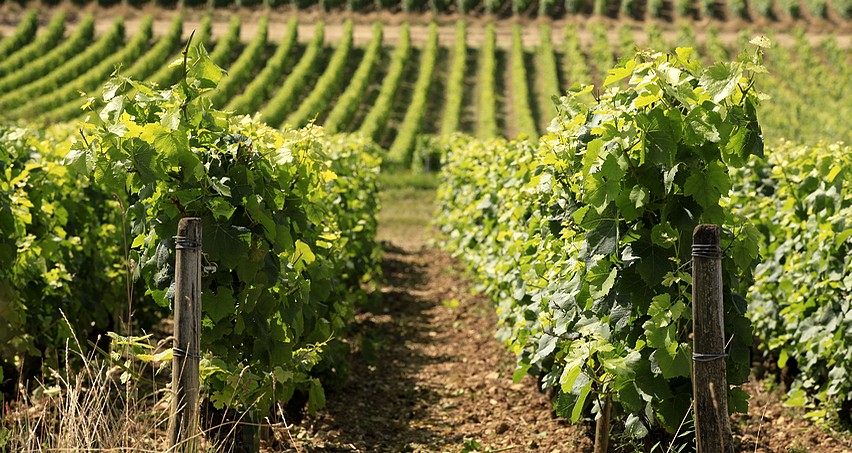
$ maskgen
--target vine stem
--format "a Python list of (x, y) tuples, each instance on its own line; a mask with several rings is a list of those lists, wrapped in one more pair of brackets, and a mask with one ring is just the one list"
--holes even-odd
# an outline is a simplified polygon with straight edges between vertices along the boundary
[(629, 168), (634, 175), (636, 174), (638, 170), (634, 165), (632, 161), (627, 153), (634, 148), (634, 147), (642, 142), (642, 140), (637, 140), (628, 147), (626, 148), (621, 147), (622, 154), (626, 160)]
[(612, 408), (612, 402), (610, 394), (606, 394), (603, 402), (603, 406), (596, 422), (594, 453), (608, 453), (609, 438), (610, 420)]
[(133, 266), (130, 259), (129, 252), (128, 239), (126, 227), (127, 219), (127, 213), (119, 196), (115, 192), (112, 195), (119, 205), (122, 218), (121, 228), (122, 230), (123, 248), (125, 261), (125, 279), (127, 303), (126, 323), (125, 328), (126, 335), (130, 336), (132, 334), (131, 330), (132, 314), (132, 305), (133, 289), (131, 281), (132, 278)]

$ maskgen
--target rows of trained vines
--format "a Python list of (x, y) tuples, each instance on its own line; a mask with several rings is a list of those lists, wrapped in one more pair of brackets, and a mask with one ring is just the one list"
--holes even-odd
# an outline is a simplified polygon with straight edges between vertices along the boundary
[[(765, 37), (751, 41), (763, 49), (754, 58), (744, 53), (738, 62), (701, 69), (702, 52), (680, 47), (668, 57), (642, 52), (605, 73), (604, 86), (629, 79), (629, 86), (594, 96), (582, 86), (563, 99), (550, 136), (539, 144), (449, 138), (438, 142), (446, 156), (438, 222), (444, 233), (444, 246), (465, 261), (499, 308), (499, 338), (518, 355), (517, 379), (530, 373), (555, 392), (556, 413), (575, 421), (592, 419), (611, 403), (618, 422), (613, 435), (634, 438), (665, 436), (689, 420), (691, 394), (688, 292), (677, 288), (692, 281), (682, 265), (694, 222), (725, 224), (723, 269), (726, 273), (725, 322), (728, 383), (743, 383), (753, 363), (771, 379), (786, 380), (787, 405), (807, 407), (807, 416), (822, 423), (848, 423), (852, 418), (850, 320), (852, 230), (845, 219), (849, 217), (849, 145), (819, 143), (826, 140), (848, 139), (848, 127), (829, 117), (849, 110), (846, 104), (817, 115), (824, 124), (808, 123), (822, 131), (807, 135), (814, 145), (777, 142), (764, 153), (763, 132), (757, 122), (758, 103), (765, 98), (751, 83), (766, 76), (766, 86), (790, 109), (807, 107), (793, 95), (817, 75), (815, 98), (833, 105), (844, 98), (842, 78), (848, 76), (849, 57), (828, 40), (819, 47), (808, 46), (801, 34), (793, 47), (771, 48)], [(801, 116), (784, 109), (766, 108), (764, 118), (798, 128)], [(725, 60), (730, 53), (711, 33), (702, 53)], [(727, 396), (732, 412), (747, 410), (747, 396), (734, 386)], [(763, 55), (781, 66), (779, 75), (764, 76)], [(600, 43), (592, 59), (599, 69), (611, 51)], [(659, 81), (664, 69), (677, 68), (678, 76)], [(685, 30), (682, 41), (695, 41), (694, 35)], [(710, 108), (706, 114), (697, 114), (695, 108)]]
[[(730, 45), (713, 29), (698, 33), (689, 25), (664, 33), (652, 23), (637, 43), (635, 27), (623, 25), (613, 32), (601, 23), (539, 26), (537, 44), (527, 44), (520, 24), (499, 40), (497, 27), (458, 21), (443, 65), (439, 23), (430, 23), (419, 46), (409, 23), (389, 34), (384, 25), (345, 22), (338, 37), (318, 21), (310, 36), (298, 37), (298, 22), (291, 18), (280, 42), (270, 43), (271, 16), (264, 16), (244, 44), (238, 15), (217, 35), (208, 17), (187, 46), (184, 16), (176, 14), (161, 36), (154, 36), (154, 19), (147, 17), (129, 34), (120, 18), (96, 36), (92, 15), (73, 23), (58, 13), (37, 34), (38, 16), (30, 12), (0, 45), (0, 106), (3, 122), (88, 118), (81, 129), (61, 127), (38, 131), (3, 125), (0, 132), (0, 295), (16, 302), (0, 315), (3, 373), (11, 356), (51, 359), (72, 331), (87, 335), (117, 328), (124, 306), (101, 301), (131, 297), (138, 327), (150, 329), (174, 299), (172, 238), (178, 219), (192, 214), (203, 218), (210, 266), (206, 277), (203, 334), (208, 397), (215, 407), (232, 407), (254, 419), (267, 415), (272, 404), (304, 393), (312, 410), (324, 404), (322, 376), (340, 367), (346, 346), (338, 339), (377, 269), (379, 254), (375, 241), (376, 179), (382, 160), (387, 167), (433, 167), (437, 155), (444, 160), (439, 219), (445, 247), (467, 262), (500, 310), (500, 337), (518, 356), (517, 379), (529, 373), (554, 392), (556, 413), (577, 422), (612, 405), (618, 432), (628, 437), (665, 436), (678, 428), (690, 411), (689, 234), (696, 223), (724, 224), (727, 352), (731, 410), (744, 411), (751, 353), (791, 375), (788, 404), (806, 406), (812, 418), (850, 418), (852, 366), (850, 244), (849, 146), (850, 136), (850, 53), (832, 36), (814, 45), (801, 30), (775, 48), (764, 38), (751, 41), (761, 48), (724, 64), (746, 45), (746, 32)], [(515, 0), (485, 2), (489, 14), (554, 13), (560, 5)], [(596, 14), (641, 15), (641, 1), (572, 2), (571, 8)], [(719, 3), (670, 2), (678, 15), (720, 15)], [(131, 262), (138, 289), (126, 297), (124, 258)], [(426, 118), (439, 118), (442, 137), (423, 139)], [(744, 9), (768, 11), (795, 4), (751, 1)], [(327, 137), (312, 121), (353, 135)], [(361, 50), (356, 47), (359, 26), (373, 31)], [(478, 7), (473, 1), (459, 0), (454, 6), (467, 12)], [(122, 235), (129, 234), (129, 256), (122, 257)], [(415, 11), (427, 3), (411, 1), (401, 8)], [(662, 15), (663, 1), (644, 5)], [(835, 0), (824, 11), (846, 11)], [(668, 53), (636, 50), (650, 44)], [(66, 327), (57, 308), (75, 321)], [(814, 144), (798, 145), (781, 140), (785, 137)]]
[(390, 164), (400, 165), (404, 168), (410, 167), (412, 158), (412, 152), (416, 138), (422, 126), (423, 120), (426, 113), (433, 77), (434, 70), (436, 66), (438, 55), (438, 41), (437, 26), (433, 23), (429, 30), (428, 41), (421, 54), (421, 58), (418, 64), (418, 75), (414, 87), (414, 91), (402, 122), (396, 136), (389, 149), (387, 159)]
[(297, 23), (295, 19), (289, 21), (286, 33), (279, 44), (275, 52), (269, 59), (261, 71), (248, 85), (242, 93), (231, 100), (225, 109), (241, 113), (249, 113), (257, 110), (268, 95), (273, 85), (284, 69), (286, 64), (289, 60), (297, 39)]
[(266, 49), (267, 41), (268, 17), (263, 17), (258, 25), (257, 32), (252, 40), (239, 55), (232, 65), (227, 68), (228, 72), (228, 76), (219, 84), (218, 88), (211, 96), (214, 105), (219, 106), (223, 105), (234, 96), (235, 92), (243, 86), (251, 77), (255, 68), (260, 66)]
[(440, 131), (441, 135), (447, 135), (458, 131), (460, 126), (464, 96), (464, 81), (466, 70), (467, 47), (466, 42), (467, 27), (465, 22), (461, 21), (456, 23), (455, 40), (452, 50), (451, 63), (450, 69), (447, 76), (445, 106), (442, 116)]
[(400, 40), (391, 56), (386, 75), (383, 79), (380, 90), (375, 101), (371, 106), (358, 131), (374, 140), (380, 139), (391, 113), (391, 107), (401, 82), (411, 49), (410, 34), (408, 23), (402, 26)]
[[(77, 25), (74, 33), (65, 40), (62, 44), (52, 48), (44, 54), (31, 60), (27, 60), (25, 65), (12, 68), (0, 78), (0, 93), (6, 93), (26, 85), (44, 76), (57, 68), (63, 63), (89, 47), (94, 34), (94, 19), (92, 15), (85, 15)], [(16, 59), (14, 54), (3, 61), (11, 61)]]
[[(144, 43), (144, 37), (140, 36), (139, 41), (140, 47), (127, 50), (125, 55), (116, 55), (120, 62), (116, 64), (114, 59), (102, 62), (104, 72), (97, 73), (98, 66), (86, 74), (87, 78), (78, 79), (59, 90), (52, 92), (52, 96), (57, 96), (56, 100), (38, 105), (37, 108), (45, 107), (44, 117), (49, 120), (60, 121), (66, 121), (74, 118), (80, 114), (79, 98), (71, 93), (72, 88), (78, 92), (91, 90), (106, 72), (110, 64), (120, 67), (128, 66), (122, 73), (130, 78), (139, 79), (153, 78), (153, 74), (167, 58), (175, 52), (180, 45), (183, 26), (183, 19), (179, 14), (173, 20), (166, 34), (158, 40), (156, 44), (142, 54)], [(46, 107), (48, 104), (57, 107), (51, 110)], [(100, 88), (94, 92), (101, 92)]]
[[(182, 59), (182, 55), (179, 51), (168, 57), (167, 64), (161, 61), (158, 69), (148, 77), (149, 81), (160, 86), (168, 86), (174, 83), (180, 77), (181, 71), (180, 66), (174, 63)], [(205, 45), (209, 44), (212, 28), (212, 21), (209, 16), (205, 16), (202, 21), (198, 29), (192, 32), (192, 36), (193, 42), (200, 43)]]
[(260, 112), (267, 123), (276, 126), (281, 125), (284, 121), (286, 113), (295, 106), (303, 89), (312, 79), (311, 75), (320, 64), (324, 49), (324, 22), (318, 22), (312, 39), (299, 62), (293, 67), (292, 71), (277, 91), (272, 95), (267, 104)]
[[(749, 375), (752, 331), (743, 294), (750, 292), (758, 303), (749, 310), (756, 334), (768, 344), (758, 347), (774, 352), (781, 363), (798, 357), (803, 372), (790, 395), (796, 404), (803, 404), (809, 392), (839, 408), (848, 397), (843, 337), (846, 306), (848, 227), (838, 223), (845, 197), (840, 195), (846, 164), (809, 149), (780, 149), (780, 158), (800, 160), (774, 163), (754, 159), (763, 157), (762, 134), (757, 122), (758, 93), (746, 89), (762, 70), (759, 57), (703, 69), (690, 48), (680, 48), (675, 56), (643, 53), (608, 72), (605, 85), (619, 84), (621, 88), (593, 98), (590, 87), (581, 87), (564, 98), (551, 135), (537, 147), (524, 142), (457, 140), (449, 145), (439, 198), (441, 206), (438, 222), (444, 233), (444, 246), (466, 261), (498, 306), (501, 339), (519, 356), (516, 380), (528, 373), (539, 378), (543, 387), (554, 389), (556, 412), (574, 422), (598, 413), (611, 401), (620, 434), (643, 439), (654, 431), (676, 432), (690, 410), (689, 286), (692, 278), (685, 271), (692, 229), (698, 222), (726, 225), (724, 268), (727, 291), (725, 319), (729, 384), (742, 384)], [(733, 411), (745, 411), (747, 396), (734, 386), (727, 397)], [(776, 260), (760, 265), (754, 286), (749, 275), (760, 250), (773, 252)], [(819, 289), (790, 283), (813, 277), (822, 282)], [(825, 341), (829, 332), (835, 335), (832, 349), (816, 348), (814, 341)], [(677, 67), (679, 76), (662, 80), (663, 69)], [(774, 197), (776, 189), (800, 191), (787, 197)], [(736, 185), (733, 206), (723, 200)], [(776, 218), (761, 218), (760, 211), (778, 212)], [(815, 294), (822, 294), (829, 304), (814, 303)], [(783, 174), (791, 166), (803, 172), (792, 176)], [(723, 122), (720, 110), (739, 119)], [(815, 235), (814, 240), (801, 242), (802, 234)], [(733, 177), (727, 174), (749, 163)], [(843, 256), (827, 269), (825, 263)]]
[[(29, 44), (14, 51), (14, 55), (3, 58), (0, 64), (0, 76), (8, 74), (29, 61), (42, 56), (47, 50), (56, 46), (64, 34), (65, 30), (66, 17), (64, 12), (59, 12), (54, 14), (49, 23), (36, 39), (32, 40)], [(29, 27), (29, 22), (25, 21), (20, 25)]]
[(529, 96), (530, 92), (528, 84), (525, 57), (521, 35), (520, 26), (516, 25), (513, 29), (511, 55), (510, 63), (511, 67), (511, 81), (512, 97), (514, 104), (514, 115), (517, 126), (518, 133), (535, 140), (538, 136), (536, 125), (530, 104), (530, 100)]
[(851, 419), (852, 389), (848, 375), (852, 370), (852, 345), (849, 341), (852, 316), (852, 275), (850, 261), (852, 230), (847, 220), (852, 210), (852, 197), (848, 189), (852, 160), (850, 146), (841, 144), (798, 145), (784, 143), (772, 149), (766, 161), (754, 161), (745, 169), (734, 174), (734, 189), (731, 202), (737, 212), (752, 219), (759, 231), (758, 238), (763, 262), (755, 269), (755, 283), (746, 294), (759, 345), (760, 359), (782, 370), (791, 381), (787, 404), (807, 407), (809, 416), (821, 421), (839, 419), (847, 424)]
[(477, 136), (485, 138), (498, 136), (499, 132), (496, 113), (497, 105), (497, 83), (496, 79), (497, 67), (496, 44), (496, 33), (493, 24), (489, 24), (486, 29), (485, 41), (481, 47), (478, 68), (478, 85), (477, 92), (478, 102), (477, 119), (478, 117)]
[(32, 116), (34, 112), (45, 112), (49, 119), (50, 111), (61, 106), (65, 103), (79, 98), (79, 93), (97, 89), (100, 82), (109, 77), (116, 67), (124, 67), (131, 66), (148, 48), (153, 32), (152, 28), (153, 22), (151, 18), (147, 17), (131, 39), (113, 53), (89, 66), (82, 71), (80, 76), (55, 86), (44, 86), (42, 96), (18, 106), (11, 111), (10, 115), (17, 117), (25, 117)]
[(557, 63), (552, 42), (552, 28), (546, 24), (542, 24), (540, 28), (540, 35), (541, 39), (538, 49), (535, 54), (536, 62), (536, 69), (539, 98), (537, 100), (537, 104), (540, 108), (539, 113), (539, 124), (546, 126), (556, 114), (556, 107), (551, 98), (560, 92), (559, 73), (557, 67)]
[(572, 26), (568, 26), (564, 31), (563, 66), (563, 72), (566, 85), (570, 86), (577, 83), (588, 83), (590, 77), (590, 71), (580, 43), (576, 27)]
[(297, 128), (302, 127), (317, 116), (324, 112), (337, 92), (346, 74), (345, 67), (353, 45), (353, 27), (351, 21), (346, 23), (342, 40), (337, 45), (325, 69), (308, 96), (301, 103), (298, 109), (289, 115), (285, 123)]
[[(310, 1), (259, 0), (245, 1), (212, 0), (192, 2), (180, 0), (157, 0), (157, 5), (169, 7), (180, 6), (220, 8), (227, 7), (263, 7), (285, 11), (294, 9), (331, 11), (364, 12), (382, 11), (408, 13), (459, 14), (475, 16), (507, 17), (512, 16), (561, 18), (576, 15), (592, 15), (618, 18), (675, 20), (684, 18), (695, 19), (710, 19), (719, 21), (740, 20), (750, 21), (759, 18), (767, 20), (812, 20), (816, 19), (845, 20), (852, 18), (852, 2), (845, 0), (726, 0), (719, 2), (704, 0), (675, 0), (669, 3), (658, 0), (637, 1), (633, 0), (460, 0), (451, 1), (431, 0), (350, 0), (344, 1), (330, 0)], [(125, 3), (142, 6), (152, 0), (126, 0)], [(96, 0), (101, 6), (111, 6), (116, 0)]]
[(240, 44), (240, 35), (242, 23), (240, 17), (234, 16), (229, 23), (228, 28), (224, 36), (220, 36), (216, 41), (215, 45), (209, 53), (211, 61), (220, 66), (227, 66), (231, 60), (232, 56)]
[[(411, 71), (411, 55), (424, 53), (412, 48), (407, 24), (401, 28), (401, 38), (392, 48), (383, 46), (383, 34), (376, 28), (360, 52), (355, 49), (356, 28), (369, 25), (343, 25), (342, 39), (327, 43), (320, 23), (310, 36), (297, 37), (297, 20), (290, 20), (278, 44), (266, 40), (267, 19), (263, 19), (245, 46), (240, 45), (241, 19), (235, 15), (224, 32), (211, 38), (210, 17), (203, 20), (193, 39), (206, 45), (214, 62), (230, 70), (219, 90), (212, 94), (215, 104), (240, 113), (262, 112), (261, 119), (276, 127), (288, 122), (301, 125), (312, 119), (334, 131), (361, 131), (385, 147), (396, 146), (399, 156), (411, 156), (413, 148), (428, 143), (416, 139), (420, 129), (413, 118), (403, 121), (416, 95), (423, 101), (423, 91), (399, 88), (417, 85), (418, 71)], [(446, 89), (422, 108), (434, 108), (441, 125), (427, 130), (456, 131), (488, 138), (518, 132), (534, 138), (544, 130), (555, 112), (552, 96), (578, 82), (601, 82), (615, 60), (647, 45), (668, 50), (684, 45), (696, 47), (703, 59), (716, 60), (731, 56), (733, 45), (724, 43), (711, 27), (700, 41), (690, 27), (679, 27), (674, 41), (667, 41), (657, 25), (647, 25), (646, 38), (634, 41), (635, 30), (624, 26), (611, 33), (601, 24), (592, 24), (586, 29), (571, 23), (560, 29), (544, 24), (538, 30), (539, 43), (524, 43), (518, 29), (500, 46), (493, 26), (486, 26), (483, 42), (469, 38), (469, 24), (459, 21), (445, 70), (431, 77)], [(95, 39), (92, 16), (85, 16), (69, 30), (70, 36), (14, 71), (0, 76), (0, 101), (4, 117), (62, 120), (83, 116), (79, 108), (85, 101), (77, 92), (97, 92), (117, 64), (124, 75), (151, 80), (163, 86), (174, 81), (180, 65), (169, 65), (180, 59), (178, 36), (188, 34), (178, 15), (152, 46), (148, 20), (126, 40), (121, 19)], [(768, 49), (769, 74), (761, 81), (779, 109), (768, 109), (764, 122), (768, 135), (807, 140), (827, 136), (849, 141), (849, 130), (841, 120), (848, 108), (849, 57), (833, 38), (827, 38), (818, 46), (812, 47), (803, 33), (797, 32), (793, 45)], [(4, 61), (16, 61), (33, 51), (26, 44)], [(476, 56), (475, 72), (466, 69), (471, 56)], [(354, 68), (353, 77), (342, 77), (343, 67)], [(504, 81), (497, 72), (505, 69), (512, 76)], [(594, 39), (584, 42), (579, 36), (589, 31)], [(49, 29), (58, 27), (58, 19), (51, 19)], [(405, 126), (404, 140), (394, 140)], [(809, 108), (810, 102), (818, 103), (822, 108)], [(48, 36), (47, 28), (38, 36)]]
[(12, 87), (0, 96), (0, 106), (5, 110), (25, 105), (37, 97), (50, 94), (52, 90), (58, 89), (65, 83), (85, 74), (88, 69), (97, 65), (97, 63), (106, 59), (108, 55), (112, 54), (121, 46), (124, 35), (124, 23), (123, 19), (117, 19), (106, 33), (101, 36), (93, 45), (87, 47), (81, 52), (66, 60), (59, 60), (51, 61), (56, 65), (48, 68), (50, 72), (35, 80), (30, 80), (23, 86)]
[(332, 133), (346, 129), (346, 125), (352, 121), (375, 73), (382, 56), (382, 49), (383, 29), (381, 23), (377, 23), (373, 26), (372, 37), (363, 56), (346, 89), (340, 96), (323, 124), (328, 131)]
[[(443, 171), (438, 223), (444, 234), (444, 246), (468, 263), (498, 307), (500, 325), (498, 336), (518, 357), (516, 380), (529, 373), (554, 392), (555, 412), (576, 422), (612, 407), (616, 433), (635, 438), (676, 432), (689, 413), (692, 394), (689, 335), (690, 277), (685, 265), (690, 259), (691, 234), (698, 222), (726, 225), (724, 272), (726, 333), (732, 338), (728, 346), (728, 401), (733, 411), (744, 411), (748, 397), (738, 386), (749, 377), (751, 332), (741, 301), (729, 292), (747, 288), (758, 253), (754, 227), (727, 207), (723, 199), (733, 185), (727, 171), (743, 165), (751, 155), (762, 156), (763, 144), (757, 120), (757, 93), (742, 91), (761, 68), (759, 58), (703, 68), (688, 48), (683, 48), (675, 58), (659, 53), (638, 54), (609, 72), (604, 83), (620, 87), (594, 98), (588, 85), (564, 96), (550, 136), (536, 147), (529, 142), (459, 141), (447, 144), (447, 164)], [(740, 120), (726, 124), (717, 113), (723, 109)], [(669, 69), (677, 71), (679, 77), (664, 77)]]
[(36, 35), (38, 24), (38, 11), (32, 10), (21, 20), (16, 29), (11, 35), (0, 41), (0, 57), (4, 58), (26, 46)]

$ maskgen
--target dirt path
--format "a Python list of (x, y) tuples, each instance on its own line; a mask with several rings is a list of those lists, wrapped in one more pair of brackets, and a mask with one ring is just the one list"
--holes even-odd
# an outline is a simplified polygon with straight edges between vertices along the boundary
[[(582, 452), (589, 449), (588, 436), (580, 429), (550, 416), (548, 399), (537, 390), (534, 381), (528, 378), (517, 384), (513, 384), (514, 356), (494, 338), (496, 318), (492, 305), (483, 297), (472, 295), (471, 284), (451, 256), (426, 245), (424, 222), (400, 220), (391, 234), (385, 233), (385, 253), (383, 269), (386, 282), (381, 289), (381, 297), (358, 312), (350, 339), (354, 350), (349, 376), (343, 387), (327, 395), (328, 407), (315, 417), (307, 419), (294, 437), (295, 451), (328, 452), (418, 452), (459, 451), (478, 442), (482, 451), (488, 448), (518, 451)], [(409, 215), (431, 212), (420, 200), (407, 211)]]

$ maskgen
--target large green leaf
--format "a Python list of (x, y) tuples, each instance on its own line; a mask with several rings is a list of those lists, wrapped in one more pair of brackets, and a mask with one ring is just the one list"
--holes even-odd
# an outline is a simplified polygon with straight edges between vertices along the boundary
[(703, 208), (707, 209), (717, 206), (722, 195), (727, 195), (732, 186), (731, 180), (722, 164), (716, 162), (712, 162), (707, 164), (706, 168), (702, 171), (694, 172), (688, 177), (684, 186), (684, 194), (690, 196), (698, 202)]
[(717, 104), (732, 94), (742, 76), (742, 67), (739, 63), (727, 62), (720, 62), (704, 70), (699, 79), (699, 84), (712, 99)]

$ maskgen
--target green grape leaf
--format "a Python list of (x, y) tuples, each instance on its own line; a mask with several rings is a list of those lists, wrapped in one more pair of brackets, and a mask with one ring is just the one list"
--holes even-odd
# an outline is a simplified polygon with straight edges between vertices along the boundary
[(224, 197), (231, 198), (231, 188), (227, 185), (231, 178), (227, 177), (220, 177), (222, 178), (214, 177), (210, 177), (209, 180), (211, 187), (220, 195)]
[(699, 86), (705, 89), (706, 93), (712, 98), (714, 102), (718, 103), (731, 95), (736, 87), (742, 75), (742, 67), (739, 63), (721, 62), (705, 69), (699, 78)]
[(641, 239), (631, 244), (633, 254), (639, 259), (635, 261), (634, 266), (642, 279), (647, 285), (652, 287), (662, 282), (665, 275), (673, 270), (672, 262), (669, 260), (670, 254), (667, 250), (654, 244), (650, 241), (646, 239)]
[(237, 208), (222, 198), (213, 198), (207, 202), (207, 208), (214, 217), (217, 222), (224, 222), (231, 218)]
[(585, 236), (585, 245), (587, 248), (586, 259), (596, 256), (606, 256), (616, 253), (618, 244), (618, 223), (612, 220), (608, 220), (604, 219), (599, 221), (595, 227), (587, 232)]
[(514, 383), (520, 382), (529, 372), (531, 365), (529, 364), (520, 363), (512, 375), (512, 379)]
[(622, 66), (617, 67), (609, 70), (604, 82), (604, 86), (608, 86), (619, 81), (631, 76), (636, 65), (636, 59), (631, 59)]
[(701, 146), (708, 142), (713, 143), (717, 143), (721, 141), (721, 136), (718, 127), (721, 122), (718, 118), (712, 117), (711, 112), (706, 112), (700, 109), (696, 108), (689, 113), (684, 120), (684, 144), (691, 146)]
[(613, 267), (609, 262), (601, 259), (588, 273), (586, 278), (590, 286), (590, 294), (593, 299), (599, 299), (604, 297), (609, 294), (615, 283), (616, 278), (618, 274), (617, 268)]
[(646, 205), (650, 199), (648, 192), (645, 188), (638, 185), (634, 185), (630, 192), (629, 198), (636, 208), (640, 208)]
[(663, 177), (665, 192), (666, 194), (670, 194), (674, 186), (674, 181), (679, 169), (679, 165), (674, 165), (671, 169), (663, 171)]
[(117, 163), (103, 160), (99, 160), (94, 163), (93, 176), (96, 181), (104, 185), (108, 190), (118, 193), (123, 193), (126, 187), (127, 175), (126, 167)]
[(175, 165), (181, 161), (181, 153), (190, 153), (188, 136), (186, 131), (169, 129), (164, 127), (158, 123), (148, 123), (144, 128), (140, 138), (144, 141), (153, 145), (158, 153), (167, 159), (166, 164)]
[(91, 157), (91, 150), (87, 148), (72, 148), (65, 157), (63, 161), (63, 164), (69, 167), (74, 172), (81, 175), (87, 175), (91, 173), (92, 167), (90, 167)]
[(648, 429), (639, 417), (634, 414), (630, 414), (627, 418), (625, 425), (625, 430), (627, 434), (634, 438), (643, 438), (648, 435), (649, 432)]
[(179, 130), (181, 123), (181, 111), (178, 105), (175, 107), (170, 109), (163, 112), (160, 122), (160, 125), (167, 129), (174, 130)]
[(664, 399), (660, 398), (657, 407), (657, 415), (661, 423), (671, 432), (675, 432), (690, 409), (692, 403), (691, 384), (687, 379), (685, 384), (681, 384), (680, 388), (673, 389), (675, 393), (669, 390), (669, 397)]
[(296, 263), (312, 264), (316, 260), (316, 256), (313, 252), (308, 244), (306, 244), (300, 240), (295, 241), (295, 249), (291, 257), (291, 262)]
[(204, 292), (202, 300), (202, 309), (211, 319), (215, 323), (219, 323), (221, 320), (234, 313), (236, 301), (232, 289), (225, 287), (219, 287), (216, 292), (208, 291)]
[(121, 77), (113, 77), (106, 82), (103, 87), (102, 96), (103, 100), (107, 102), (113, 99), (122, 88), (125, 84), (125, 80)]
[(749, 394), (740, 388), (736, 387), (732, 387), (728, 393), (728, 408), (730, 413), (747, 413), (749, 404), (750, 397)]
[(122, 142), (122, 147), (129, 157), (135, 171), (143, 184), (147, 184), (155, 182), (163, 178), (164, 176), (157, 163), (156, 158), (156, 150), (149, 144), (137, 137), (133, 137)]
[(187, 69), (187, 77), (191, 80), (195, 80), (199, 89), (211, 89), (216, 88), (220, 80), (224, 74), (223, 68), (218, 67), (209, 56), (203, 44), (199, 43), (199, 45), (191, 46), (189, 50), (188, 59), (192, 62)]
[(582, 415), (583, 410), (585, 406), (587, 398), (591, 390), (592, 381), (588, 380), (585, 385), (581, 388), (578, 396), (571, 413), (571, 420), (574, 424), (579, 420)]
[(637, 351), (630, 351), (626, 356), (607, 357), (602, 361), (602, 365), (605, 367), (607, 371), (618, 376), (621, 379), (632, 379), (635, 375), (641, 362), (643, 359), (641, 354)]
[(312, 379), (309, 389), (308, 402), (308, 409), (311, 415), (315, 415), (316, 411), (324, 407), (326, 402), (324, 390), (321, 382), (317, 379)]
[(600, 138), (589, 142), (585, 150), (582, 161), (583, 166), (582, 173), (585, 176), (589, 175), (597, 161), (602, 147), (603, 142)]
[(703, 171), (694, 171), (687, 179), (684, 186), (684, 194), (690, 196), (694, 199), (703, 207), (707, 209), (717, 206), (722, 195), (727, 195), (732, 186), (731, 180), (725, 169), (720, 163), (714, 162), (710, 162)]
[(800, 407), (804, 406), (807, 402), (807, 394), (805, 390), (801, 389), (797, 389), (788, 393), (787, 398), (784, 402), (784, 406), (789, 407)]
[(690, 359), (691, 354), (688, 354), (687, 349), (682, 345), (677, 345), (677, 343), (673, 343), (676, 348), (674, 354), (670, 353), (667, 349), (658, 349), (651, 354), (652, 367), (653, 369), (655, 361), (659, 368), (660, 372), (665, 379), (671, 379), (677, 377), (689, 377), (691, 372)]
[(674, 114), (667, 114), (661, 105), (647, 112), (647, 115), (637, 116), (637, 125), (645, 132), (643, 144), (645, 151), (645, 159), (666, 169), (674, 167), (678, 148), (677, 144), (680, 139), (681, 133), (680, 113), (673, 109)]
[(634, 185), (630, 192), (622, 191), (618, 194), (616, 201), (616, 205), (619, 209), (621, 215), (627, 221), (631, 221), (635, 220), (641, 216), (642, 209), (648, 202), (650, 198), (647, 189), (638, 185)]
[(239, 260), (248, 255), (250, 239), (250, 230), (246, 227), (222, 223), (204, 224), (203, 246), (204, 250), (212, 261), (222, 261), (233, 267)]

